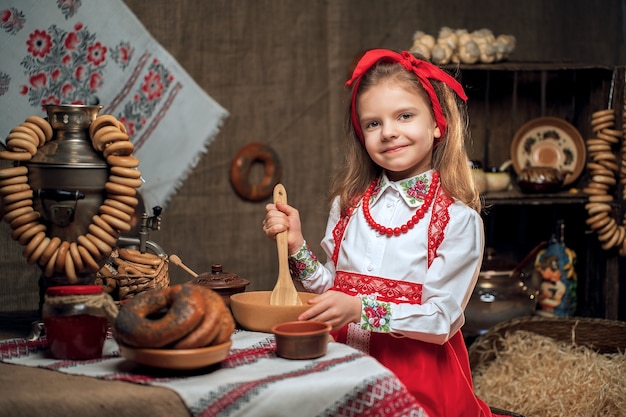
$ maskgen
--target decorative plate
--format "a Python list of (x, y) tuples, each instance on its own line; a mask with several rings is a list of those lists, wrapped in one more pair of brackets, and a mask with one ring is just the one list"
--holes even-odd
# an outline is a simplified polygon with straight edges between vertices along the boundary
[(120, 352), (121, 356), (143, 365), (159, 368), (178, 370), (190, 370), (204, 367), (218, 363), (225, 359), (233, 342), (229, 341), (222, 344), (203, 348), (193, 349), (159, 349), (135, 348), (119, 344)]
[(565, 178), (563, 185), (571, 184), (578, 178), (584, 169), (586, 158), (586, 149), (584, 141), (577, 129), (564, 119), (552, 117), (539, 117), (526, 123), (515, 133), (510, 149), (511, 157), (515, 171), (518, 175), (527, 166), (552, 167), (562, 172), (570, 172)]

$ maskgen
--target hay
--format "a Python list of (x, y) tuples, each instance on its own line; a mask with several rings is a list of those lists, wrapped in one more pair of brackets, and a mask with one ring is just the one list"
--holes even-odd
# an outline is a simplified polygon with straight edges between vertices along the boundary
[(519, 330), (499, 335), (494, 346), (494, 351), (482, 353), (487, 356), (496, 354), (494, 360), (482, 361), (473, 371), (474, 388), (477, 395), (493, 407), (513, 410), (528, 417), (550, 417), (573, 416), (587, 417), (604, 416), (626, 416), (626, 352), (601, 354), (589, 347), (562, 342), (526, 330)]

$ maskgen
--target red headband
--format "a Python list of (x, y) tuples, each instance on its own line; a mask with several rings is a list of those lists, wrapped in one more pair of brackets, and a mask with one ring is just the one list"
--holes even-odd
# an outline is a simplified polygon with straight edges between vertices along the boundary
[(456, 92), (459, 97), (466, 102), (467, 98), (461, 85), (450, 75), (438, 67), (432, 64), (414, 57), (410, 52), (404, 51), (399, 53), (384, 49), (374, 49), (368, 51), (362, 56), (353, 72), (351, 79), (346, 82), (346, 87), (355, 83), (352, 92), (350, 113), (353, 126), (360, 141), (363, 142), (364, 140), (356, 110), (356, 97), (359, 85), (364, 74), (375, 64), (384, 59), (394, 61), (400, 64), (408, 70), (414, 73), (417, 77), (422, 86), (426, 91), (431, 101), (436, 122), (443, 136), (446, 130), (446, 121), (441, 109), (441, 106), (433, 87), (429, 79), (433, 79), (444, 83)]

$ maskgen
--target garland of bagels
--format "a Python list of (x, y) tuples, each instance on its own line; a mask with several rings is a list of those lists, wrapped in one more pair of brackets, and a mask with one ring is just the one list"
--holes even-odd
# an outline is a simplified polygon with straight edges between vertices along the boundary
[(49, 236), (46, 224), (42, 222), (41, 215), (33, 206), (33, 191), (28, 182), (28, 167), (20, 164), (27, 162), (37, 153), (39, 148), (52, 139), (53, 129), (47, 119), (37, 116), (30, 116), (22, 123), (11, 130), (6, 139), (6, 150), (0, 151), (0, 159), (14, 162), (12, 167), (0, 169), (0, 190), (2, 219), (11, 227), (11, 238), (23, 246), (22, 254), (29, 264), (38, 264), (47, 278), (57, 273), (65, 274), (69, 283), (76, 283), (80, 273), (97, 273), (102, 260), (109, 257), (121, 233), (130, 231), (132, 227), (132, 217), (138, 204), (137, 190), (143, 183), (139, 169), (139, 159), (133, 156), (134, 146), (131, 142), (125, 126), (113, 116), (104, 114), (96, 117), (89, 127), (89, 135), (94, 149), (102, 154), (110, 168), (108, 180), (104, 186), (106, 195), (86, 232), (74, 241), (63, 240), (56, 236)]
[(622, 110), (622, 129), (616, 129), (616, 121), (618, 117), (618, 109), (606, 109), (593, 112), (591, 118), (591, 129), (594, 137), (585, 140), (588, 153), (587, 167), (589, 174), (589, 181), (583, 191), (589, 195), (588, 202), (585, 206), (588, 216), (586, 223), (596, 234), (602, 249), (609, 250), (616, 248), (621, 256), (626, 256), (626, 213), (621, 214), (623, 203), (615, 202), (615, 195), (621, 196), (621, 200), (626, 200), (626, 132), (623, 128), (623, 120), (626, 120), (626, 101)]

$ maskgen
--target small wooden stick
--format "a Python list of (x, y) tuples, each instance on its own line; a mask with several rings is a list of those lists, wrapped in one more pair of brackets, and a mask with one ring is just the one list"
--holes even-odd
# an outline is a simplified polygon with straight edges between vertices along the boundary
[(198, 274), (185, 265), (182, 261), (177, 255), (173, 254), (169, 256), (169, 261), (175, 265), (181, 268), (191, 275), (192, 276), (197, 278)]

